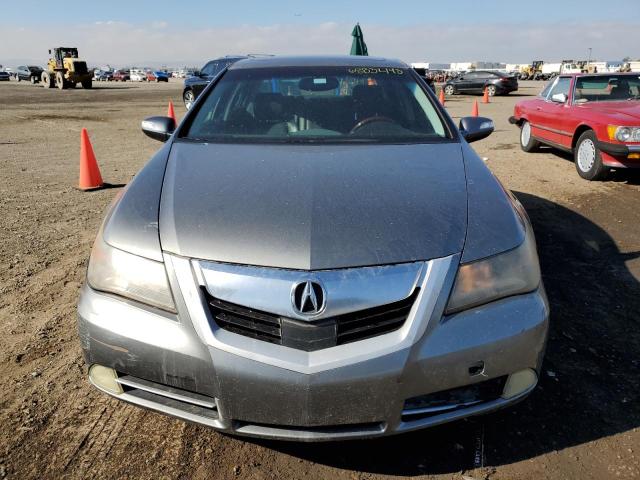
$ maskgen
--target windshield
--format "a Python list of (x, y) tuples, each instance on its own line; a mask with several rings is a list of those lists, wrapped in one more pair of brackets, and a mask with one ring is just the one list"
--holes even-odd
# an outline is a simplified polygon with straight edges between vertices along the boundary
[(447, 137), (447, 131), (436, 108), (408, 69), (377, 67), (283, 67), (229, 70), (204, 100), (183, 137), (198, 140), (228, 142), (425, 142), (441, 141)]
[(577, 77), (576, 82), (574, 101), (578, 103), (606, 101), (619, 101), (636, 100), (640, 99), (640, 76), (634, 75), (601, 75), (597, 76), (591, 76)]

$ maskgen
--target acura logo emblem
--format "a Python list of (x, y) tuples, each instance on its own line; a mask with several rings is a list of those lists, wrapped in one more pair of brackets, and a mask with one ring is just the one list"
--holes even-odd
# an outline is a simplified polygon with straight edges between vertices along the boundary
[(323, 311), (325, 306), (325, 293), (323, 287), (318, 283), (314, 281), (304, 281), (295, 285), (292, 291), (292, 303), (295, 312), (306, 315), (315, 315)]

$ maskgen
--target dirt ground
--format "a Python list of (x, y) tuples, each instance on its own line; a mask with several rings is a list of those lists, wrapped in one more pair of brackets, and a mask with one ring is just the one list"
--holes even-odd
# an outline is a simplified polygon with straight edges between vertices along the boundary
[[(125, 185), (160, 145), (140, 132), (140, 122), (145, 116), (164, 114), (171, 99), (182, 116), (181, 84), (97, 84), (94, 90), (57, 91), (21, 83), (0, 83), (0, 478), (135, 478), (366, 479), (394, 477), (524, 479), (558, 478), (595, 479), (640, 477), (640, 172), (617, 172), (606, 182), (589, 183), (580, 179), (569, 156), (549, 150), (527, 155), (518, 146), (518, 130), (506, 122), (515, 102), (540, 90), (542, 83), (522, 82), (519, 93), (493, 99), (491, 105), (480, 104), (480, 113), (496, 120), (496, 133), (473, 145), (504, 184), (515, 192), (529, 211), (537, 237), (544, 279), (552, 308), (551, 332), (540, 385), (527, 400), (509, 410), (416, 433), (378, 440), (328, 444), (299, 444), (238, 439), (113, 400), (89, 386), (76, 332), (75, 307), (90, 247), (105, 209), (119, 188), (84, 193), (77, 190), (80, 128), (87, 127), (106, 182)], [(447, 100), (447, 108), (455, 118), (471, 112), (473, 97), (456, 97)]]

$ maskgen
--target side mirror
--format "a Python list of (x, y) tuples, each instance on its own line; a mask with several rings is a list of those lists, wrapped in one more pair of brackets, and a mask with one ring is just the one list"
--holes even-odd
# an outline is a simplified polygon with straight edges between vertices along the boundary
[(163, 116), (152, 116), (154, 117), (149, 117), (142, 121), (141, 126), (143, 132), (150, 138), (164, 142), (170, 138), (176, 127), (175, 121), (172, 118)]
[(491, 119), (484, 117), (464, 117), (460, 120), (459, 127), (460, 132), (465, 140), (470, 143), (487, 138), (494, 130), (494, 123)]
[(568, 98), (566, 94), (562, 93), (558, 93), (553, 95), (552, 94), (551, 101), (557, 103), (566, 103), (566, 102)]

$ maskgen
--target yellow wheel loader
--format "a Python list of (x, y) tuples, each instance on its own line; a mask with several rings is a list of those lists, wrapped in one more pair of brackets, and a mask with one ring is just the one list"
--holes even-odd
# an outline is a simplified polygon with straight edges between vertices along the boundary
[(43, 72), (41, 78), (44, 88), (51, 88), (56, 87), (60, 89), (73, 88), (79, 83), (86, 89), (92, 88), (92, 83), (93, 71), (88, 69), (85, 60), (78, 60), (78, 48), (56, 47), (49, 51), (51, 57), (48, 61), (46, 69)]

